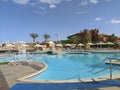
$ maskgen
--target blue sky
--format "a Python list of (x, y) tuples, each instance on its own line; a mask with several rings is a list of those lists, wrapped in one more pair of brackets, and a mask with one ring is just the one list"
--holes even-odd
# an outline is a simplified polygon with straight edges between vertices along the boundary
[(6, 41), (8, 40), (12, 42), (16, 41), (21, 40), (28, 42), (32, 41), (32, 39), (29, 35), (32, 33), (36, 33), (40, 35), (39, 36), (36, 40), (40, 42), (44, 41), (43, 34), (48, 34), (51, 36), (50, 40), (56, 40), (56, 33), (59, 35), (60, 39), (66, 39), (67, 36), (80, 32), (80, 30), (98, 28), (100, 31), (100, 33), (108, 34), (112, 34), (113, 33), (119, 37), (120, 35), (120, 0), (0, 0), (0, 42)]

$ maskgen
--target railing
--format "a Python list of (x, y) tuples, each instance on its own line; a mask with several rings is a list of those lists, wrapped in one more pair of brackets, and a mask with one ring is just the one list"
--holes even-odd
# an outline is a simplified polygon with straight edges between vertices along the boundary
[(114, 59), (119, 60), (120, 60), (120, 59), (116, 58), (105, 58), (105, 59), (100, 62), (101, 63), (96, 64), (92, 70), (90, 72), (94, 71), (95, 69), (101, 65), (103, 61), (109, 60), (109, 64), (110, 64), (109, 68), (106, 68), (95, 73), (99, 73), (104, 71), (108, 69), (110, 69), (110, 80), (112, 80), (112, 70), (113, 68), (117, 70), (120, 70), (119, 68), (113, 67), (112, 66), (112, 60), (116, 60)]

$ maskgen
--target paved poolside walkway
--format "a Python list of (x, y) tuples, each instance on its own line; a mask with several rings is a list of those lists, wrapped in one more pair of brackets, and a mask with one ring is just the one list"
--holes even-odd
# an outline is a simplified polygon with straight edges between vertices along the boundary
[(111, 81), (101, 81), (96, 83), (94, 82), (83, 82), (69, 83), (18, 83), (13, 87), (9, 90), (120, 90), (120, 89), (119, 85), (120, 87), (120, 82), (118, 82), (113, 80)]
[(18, 81), (15, 80), (26, 75), (28, 75), (35, 72), (41, 68), (43, 67), (39, 67), (36, 65), (34, 64), (36, 63), (29, 65), (0, 65), (0, 90), (9, 90), (7, 89), (11, 87), (18, 82)]
[[(34, 84), (20, 83), (15, 80), (23, 76), (28, 75), (34, 72), (35, 72), (40, 69), (37, 65), (33, 64), (29, 65), (31, 66), (23, 65), (0, 65), (0, 90), (8, 90), (10, 87), (10, 90), (28, 90), (26, 89), (30, 90), (120, 90), (120, 82), (118, 81), (112, 81), (108, 82), (108, 81), (97, 83), (85, 83), (79, 84), (81, 83), (71, 84), (63, 84), (63, 88), (62, 86), (58, 84), (54, 84), (54, 87), (53, 84)], [(70, 88), (67, 89), (67, 86), (70, 87), (72, 86), (72, 84), (74, 89), (70, 89)], [(104, 86), (106, 87), (103, 87)], [(90, 89), (87, 89), (88, 88)]]

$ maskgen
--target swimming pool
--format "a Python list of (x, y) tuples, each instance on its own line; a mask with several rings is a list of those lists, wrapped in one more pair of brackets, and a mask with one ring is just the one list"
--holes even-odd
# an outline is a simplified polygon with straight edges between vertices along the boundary
[[(81, 54), (61, 54), (53, 55), (43, 54), (39, 54), (35, 55), (33, 59), (38, 62), (43, 62), (47, 64), (48, 66), (48, 67), (44, 72), (34, 76), (30, 78), (27, 79), (31, 80), (75, 80), (82, 79), (97, 78), (102, 77), (110, 74), (109, 70), (110, 71), (109, 67), (110, 65), (105, 63), (106, 59), (107, 60), (106, 58), (120, 58), (120, 53), (115, 53), (111, 52), (107, 53), (103, 52), (101, 53), (97, 53)], [(114, 70), (113, 68), (113, 74), (119, 73), (118, 70)], [(113, 67), (116, 67), (116, 66), (117, 65), (113, 65)], [(98, 72), (102, 70), (105, 70), (101, 72)], [(117, 66), (118, 67), (120, 67), (120, 66)]]
[[(69, 53), (69, 54), (67, 53), (51, 55), (47, 54), (32, 54), (33, 56), (33, 61), (46, 63), (48, 66), (48, 68), (43, 72), (34, 76), (27, 78), (27, 80), (35, 80), (33, 81), (42, 80), (77, 80), (84, 79), (97, 78), (109, 75), (110, 71), (109, 66), (110, 68), (110, 65), (105, 63), (108, 57), (109, 58), (116, 58), (120, 59), (120, 52), (92, 52), (90, 53), (81, 53), (77, 54)], [(16, 58), (18, 60), (27, 59), (29, 56), (29, 54), (18, 54), (17, 57), (14, 54), (13, 57), (5, 58), (1, 58), (0, 61), (4, 62), (8, 61), (7, 62), (12, 60)], [(113, 69), (112, 72), (114, 74), (120, 73), (118, 70)], [(116, 67), (120, 68), (120, 65), (113, 65), (113, 68)], [(109, 79), (109, 76), (108, 77)]]

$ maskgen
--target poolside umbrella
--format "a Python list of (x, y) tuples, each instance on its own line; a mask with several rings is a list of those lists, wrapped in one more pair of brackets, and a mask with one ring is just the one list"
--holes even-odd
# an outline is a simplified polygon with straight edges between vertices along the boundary
[(105, 45), (107, 44), (103, 42), (99, 42), (94, 45)]
[(59, 47), (63, 47), (63, 45), (61, 44), (57, 44), (54, 46)]
[(65, 44), (65, 48), (67, 48), (67, 49), (72, 47), (72, 45), (70, 44)]
[(10, 44), (6, 44), (6, 47), (14, 47), (14, 45)]
[(55, 45), (56, 44), (52, 41), (49, 41), (48, 43), (50, 47), (54, 47)]
[(84, 44), (80, 43), (76, 46), (79, 47), (80, 47), (81, 50), (82, 46), (84, 46)]
[(115, 44), (111, 42), (107, 42), (106, 44), (107, 44), (110, 49), (110, 46), (113, 46)]
[(52, 41), (47, 42), (50, 44), (56, 44)]
[(43, 45), (37, 44), (36, 43), (35, 47), (43, 47)]
[(5, 48), (6, 46), (6, 49), (12, 49), (16, 46), (11, 44), (6, 44)]
[(41, 47), (41, 51), (42, 49), (43, 51), (44, 45), (36, 44), (35, 46), (38, 51)]
[(103, 42), (99, 42), (94, 45), (99, 45), (102, 49), (102, 45), (106, 45), (107, 44)]
[(80, 43), (76, 46), (84, 46), (84, 44)]
[(114, 43), (110, 42), (105, 43), (108, 45), (114, 45)]
[(88, 49), (90, 49), (92, 45), (93, 47), (94, 44), (90, 42), (86, 44)]
[(71, 47), (73, 45), (69, 44), (64, 45), (67, 47)]
[(90, 42), (86, 44), (90, 46), (93, 45), (94, 45), (94, 44)]
[(20, 44), (24, 47), (29, 47), (29, 45), (25, 44)]

